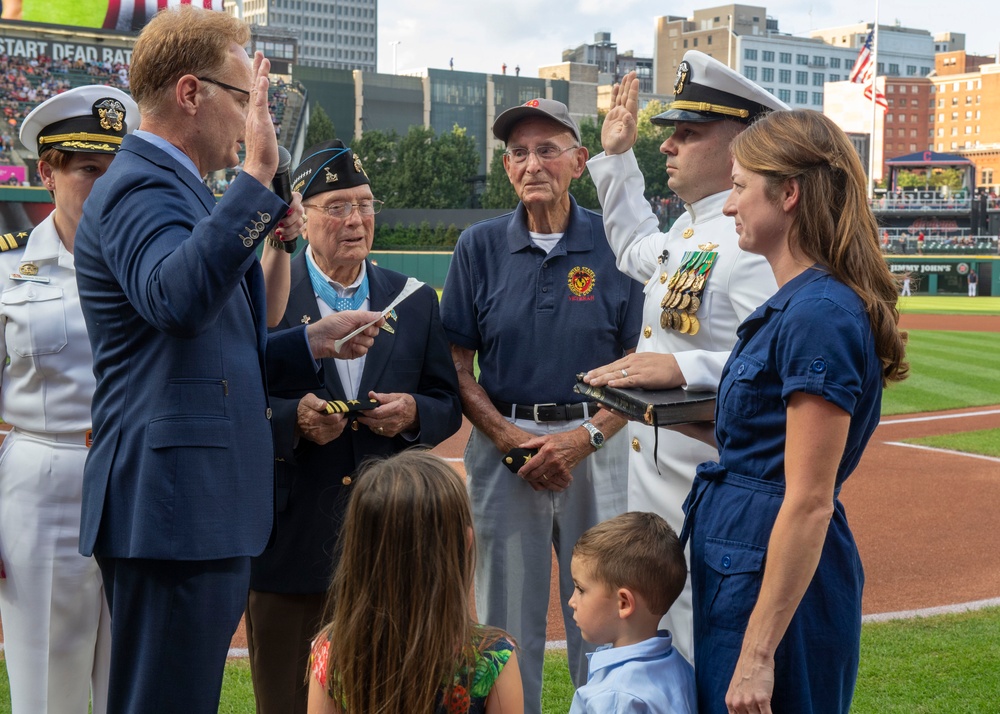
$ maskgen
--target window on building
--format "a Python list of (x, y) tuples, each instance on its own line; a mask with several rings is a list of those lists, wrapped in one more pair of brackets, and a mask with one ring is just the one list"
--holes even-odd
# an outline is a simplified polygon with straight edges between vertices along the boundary
[(897, 76), (900, 74), (899, 69), (899, 64), (895, 63), (889, 63), (889, 74), (893, 76)]
[(844, 62), (844, 69), (847, 70), (852, 70), (856, 61), (853, 59), (846, 59)]
[(893, 129), (891, 128), (886, 128), (885, 130), (885, 134), (886, 138), (893, 138)]
[(808, 84), (808, 72), (802, 71), (796, 71), (796, 84), (800, 85), (804, 85)]
[(792, 58), (792, 54), (788, 52), (780, 52), (779, 55), (779, 62), (783, 64), (791, 64)]
[(831, 57), (829, 65), (831, 69), (839, 69), (841, 65), (841, 59), (838, 57)]
[(791, 102), (791, 90), (787, 89), (778, 89), (778, 98), (787, 104)]
[(795, 91), (795, 104), (808, 104), (808, 92), (804, 91)]
[(683, 45), (686, 50), (688, 47), (688, 39), (685, 38), (683, 41)]
[(707, 38), (707, 43), (708, 45), (712, 45), (713, 43), (713, 35), (709, 34)]
[(763, 67), (761, 71), (761, 78), (763, 82), (773, 82), (774, 78), (774, 69), (770, 67)]
[(981, 172), (981, 184), (993, 184), (993, 180), (994, 170), (991, 168), (984, 168)]
[(931, 69), (929, 67), (925, 66), (921, 66), (920, 71), (920, 76), (924, 76), (925, 77), (930, 74)]
[(752, 81), (756, 81), (757, 77), (757, 68), (753, 66), (744, 66), (744, 74), (748, 79)]
[(917, 70), (917, 66), (913, 65), (907, 65), (906, 72), (907, 76), (916, 76)]
[(693, 37), (693, 47), (698, 47), (699, 42), (699, 38), (695, 37), (694, 39)]
[(823, 86), (825, 79), (824, 73), (813, 73), (812, 78), (812, 82), (813, 86)]
[(744, 51), (744, 60), (757, 60), (757, 50), (755, 49), (746, 48)]
[(809, 61), (809, 56), (802, 54), (796, 54), (796, 64), (801, 65), (808, 65)]
[(791, 75), (792, 71), (787, 69), (779, 69), (779, 82), (787, 84), (791, 84)]
[(823, 102), (823, 92), (812, 92), (812, 104), (815, 106), (822, 106)]
[(827, 81), (834, 82), (840, 81), (840, 75), (836, 74), (830, 74)]
[(819, 56), (812, 56), (812, 64), (815, 66), (821, 66), (819, 67), (825, 66), (826, 62), (825, 57)]
[(911, 129), (910, 132), (910, 137), (912, 138), (916, 138), (917, 136), (917, 130), (915, 129)]
[(773, 62), (775, 57), (775, 53), (773, 51), (763, 50), (761, 54), (762, 54), (762, 61), (767, 62)]

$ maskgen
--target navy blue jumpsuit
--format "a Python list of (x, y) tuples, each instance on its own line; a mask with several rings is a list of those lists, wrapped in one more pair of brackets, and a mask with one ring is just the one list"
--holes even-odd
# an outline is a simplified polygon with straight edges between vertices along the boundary
[(795, 391), (820, 396), (851, 415), (847, 442), (837, 472), (833, 514), (817, 570), (775, 654), (774, 713), (849, 712), (859, 661), (863, 569), (839, 496), (840, 487), (854, 469), (879, 419), (882, 387), (881, 370), (868, 315), (856, 293), (816, 266), (791, 280), (739, 327), (737, 344), (722, 375), (717, 404), (716, 436), (720, 449), (720, 462), (702, 463), (687, 502), (685, 532), (690, 538), (694, 608), (695, 664), (700, 713), (726, 712), (725, 697), (734, 672), (748, 621), (758, 597), (767, 560), (769, 538), (783, 498), (785, 483), (784, 458), (787, 402)]

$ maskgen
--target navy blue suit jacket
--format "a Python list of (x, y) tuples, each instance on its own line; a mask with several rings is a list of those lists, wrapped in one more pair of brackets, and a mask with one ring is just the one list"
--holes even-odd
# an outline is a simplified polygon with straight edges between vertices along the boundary
[[(327, 591), (335, 561), (335, 546), (356, 472), (367, 457), (393, 454), (415, 444), (432, 447), (458, 431), (462, 417), (456, 374), (447, 339), (441, 325), (436, 292), (425, 285), (394, 309), (398, 319), (387, 319), (395, 332), (381, 331), (367, 354), (358, 395), (365, 398), (369, 391), (411, 394), (415, 398), (420, 422), (419, 436), (415, 442), (400, 436), (384, 438), (354, 420), (338, 438), (322, 446), (294, 436), (299, 397), (310, 391), (325, 399), (346, 400), (346, 394), (333, 361), (324, 360), (325, 385), (319, 390), (272, 390), (278, 478), (278, 524), (273, 545), (251, 563), (251, 587), (259, 591), (303, 594)], [(278, 330), (321, 318), (302, 253), (293, 260), (288, 306)], [(368, 262), (370, 310), (381, 311), (400, 293), (408, 276), (374, 266)]]
[(85, 467), (80, 551), (108, 557), (180, 560), (204, 560), (256, 555), (264, 549), (273, 526), (273, 451), (267, 388), (268, 377), (306, 386), (320, 383), (302, 328), (267, 338), (263, 277), (252, 244), (269, 232), (288, 206), (254, 178), (241, 173), (219, 203), (198, 178), (168, 154), (139, 137), (127, 136), (105, 176), (95, 182), (75, 239), (75, 262), (82, 306), (93, 349), (97, 388), (92, 406), (94, 442)]

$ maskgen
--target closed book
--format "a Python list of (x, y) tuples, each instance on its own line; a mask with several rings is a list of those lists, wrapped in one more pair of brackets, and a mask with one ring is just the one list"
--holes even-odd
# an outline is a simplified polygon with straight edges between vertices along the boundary
[(640, 421), (653, 426), (660, 426), (715, 421), (715, 412), (716, 393), (692, 391), (680, 388), (664, 390), (625, 389), (606, 386), (602, 387), (594, 387), (579, 380), (582, 375), (578, 375), (578, 380), (573, 390), (608, 408), (619, 412), (636, 421)]

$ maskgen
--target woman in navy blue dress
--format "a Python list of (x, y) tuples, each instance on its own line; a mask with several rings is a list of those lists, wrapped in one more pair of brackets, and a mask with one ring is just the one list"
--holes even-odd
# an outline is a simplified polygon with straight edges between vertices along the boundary
[(810, 111), (778, 111), (749, 127), (732, 142), (734, 190), (724, 211), (735, 218), (741, 248), (768, 258), (780, 290), (743, 323), (720, 384), (714, 437), (720, 449), (720, 461), (701, 464), (686, 505), (695, 611), (695, 663), (700, 713), (719, 712), (848, 712), (858, 669), (863, 578), (861, 562), (838, 495), (842, 484), (855, 468), (879, 419), (882, 387), (906, 377), (905, 336), (898, 331), (897, 286), (880, 253), (877, 225), (866, 199), (865, 172), (848, 137), (824, 115)]

